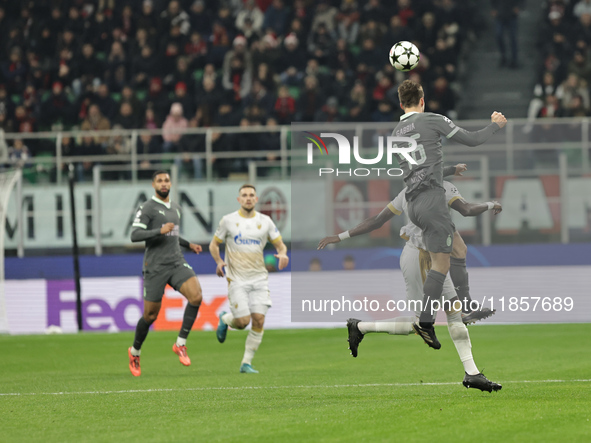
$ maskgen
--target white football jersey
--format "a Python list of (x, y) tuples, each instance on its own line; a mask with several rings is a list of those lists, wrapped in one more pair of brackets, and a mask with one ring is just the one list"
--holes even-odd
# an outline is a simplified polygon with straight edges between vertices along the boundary
[(252, 282), (267, 278), (268, 272), (265, 267), (263, 251), (267, 241), (274, 243), (282, 239), (280, 233), (270, 217), (255, 211), (253, 216), (249, 218), (244, 217), (239, 209), (238, 211), (225, 215), (221, 220), (215, 233), (214, 238), (217, 242), (226, 244), (225, 251), (226, 275), (231, 281)]
[[(422, 239), (422, 230), (413, 223), (409, 221), (409, 223), (402, 227), (400, 231), (400, 236), (404, 239), (409, 242), (417, 248), (426, 249)], [(394, 214), (399, 215), (406, 211), (408, 204), (405, 197), (406, 189), (405, 187), (388, 205), (388, 207)], [(463, 198), (462, 197), (457, 188), (451, 183), (444, 180), (443, 185), (445, 192), (445, 198), (449, 207), (457, 199)]]

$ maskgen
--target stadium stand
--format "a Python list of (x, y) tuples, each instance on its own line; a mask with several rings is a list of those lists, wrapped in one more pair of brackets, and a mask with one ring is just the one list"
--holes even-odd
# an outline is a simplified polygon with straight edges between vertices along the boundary
[(589, 86), (591, 82), (591, 62), (590, 58), (591, 38), (591, 2), (587, 0), (571, 1), (553, 0), (544, 3), (543, 20), (539, 27), (537, 45), (542, 57), (542, 63), (538, 72), (538, 81), (534, 89), (528, 112), (528, 118), (582, 117), (590, 115), (591, 105), (589, 94)]
[[(0, 0), (0, 129), (7, 133), (44, 130), (235, 126), (247, 126), (287, 124), (291, 122), (390, 121), (401, 115), (395, 88), (408, 75), (395, 71), (386, 58), (391, 45), (400, 40), (413, 40), (420, 48), (423, 62), (410, 74), (425, 85), (429, 110), (454, 116), (456, 101), (454, 85), (458, 80), (458, 61), (465, 43), (477, 33), (477, 1), (433, 0), (362, 1), (348, 0), (319, 1), (251, 0), (210, 1), (196, 0), (145, 0), (141, 2), (106, 0), (43, 0), (19, 2)], [(179, 136), (139, 138), (138, 152), (200, 152), (205, 146), (199, 136), (188, 140)], [(130, 146), (104, 139), (67, 142), (70, 155), (126, 152)], [(251, 134), (245, 138), (225, 135), (215, 140), (214, 150), (257, 150), (273, 141), (267, 135)], [(8, 156), (20, 162), (47, 151), (40, 141), (10, 145)], [(234, 171), (246, 171), (246, 159), (215, 162), (216, 175), (223, 177)], [(194, 161), (194, 177), (202, 177), (202, 165)], [(89, 168), (77, 174), (80, 180), (90, 172)]]

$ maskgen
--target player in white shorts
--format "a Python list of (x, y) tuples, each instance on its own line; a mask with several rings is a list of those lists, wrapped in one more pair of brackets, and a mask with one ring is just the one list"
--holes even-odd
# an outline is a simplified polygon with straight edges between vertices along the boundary
[[(445, 279), (442, 291), (443, 307), (448, 308), (446, 312), (449, 332), (465, 369), (464, 386), (489, 391), (500, 390), (502, 385), (489, 381), (476, 367), (471, 351), (471, 345), (468, 331), (462, 320), (460, 303), (449, 275)], [(423, 285), (431, 264), (429, 253), (425, 249), (420, 228), (410, 222), (401, 228), (400, 236), (407, 241), (400, 258), (400, 265), (406, 284), (407, 300), (423, 301)], [(353, 357), (357, 356), (358, 346), (367, 332), (386, 332), (393, 335), (407, 335), (414, 329), (414, 325), (421, 311), (421, 306), (417, 303), (414, 317), (399, 317), (390, 321), (374, 322), (363, 322), (352, 318), (347, 322), (350, 347)], [(351, 236), (361, 235), (377, 229), (390, 219), (405, 212), (407, 205), (404, 188), (397, 196), (381, 213), (364, 221), (349, 231), (333, 236), (326, 237), (320, 241), (318, 249), (322, 249), (330, 243), (336, 243)], [(474, 204), (469, 203), (464, 200), (455, 186), (449, 182), (444, 181), (445, 198), (448, 206), (467, 216), (478, 215), (490, 209), (496, 214), (502, 210), (502, 206), (497, 202)], [(454, 237), (454, 248), (456, 245), (456, 237), (463, 245), (463, 241), (456, 230)], [(465, 165), (456, 165), (458, 169), (465, 170)]]
[[(252, 359), (262, 340), (265, 315), (272, 304), (268, 284), (268, 272), (265, 266), (263, 250), (269, 240), (277, 250), (278, 270), (284, 269), (288, 264), (287, 248), (283, 242), (280, 233), (270, 217), (253, 210), (258, 200), (254, 186), (246, 184), (240, 188), (238, 199), (240, 210), (223, 216), (209, 246), (211, 255), (217, 263), (216, 274), (221, 277), (226, 277), (228, 282), (228, 297), (231, 313), (221, 312), (216, 333), (219, 342), (223, 343), (226, 337), (228, 326), (238, 329), (245, 329), (252, 320), (252, 326), (247, 336), (244, 356), (239, 370), (243, 373), (258, 373), (252, 366)], [(225, 260), (221, 259), (219, 244), (225, 243)], [(226, 271), (224, 276), (224, 266)]]

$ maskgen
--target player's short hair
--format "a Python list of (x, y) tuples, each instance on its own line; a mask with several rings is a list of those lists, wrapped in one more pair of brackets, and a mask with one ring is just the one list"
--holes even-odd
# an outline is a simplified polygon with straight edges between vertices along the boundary
[(256, 189), (254, 185), (250, 184), (245, 184), (240, 187), (239, 192), (239, 194), (241, 190), (245, 188), (252, 188), (256, 193)]
[(157, 176), (161, 174), (165, 174), (170, 175), (168, 171), (162, 170), (158, 170), (154, 172), (152, 176), (152, 181), (154, 181)]
[(423, 89), (421, 85), (411, 80), (407, 79), (402, 82), (398, 89), (398, 94), (400, 102), (403, 108), (411, 107), (419, 105), (420, 99), (424, 97), (424, 93)]

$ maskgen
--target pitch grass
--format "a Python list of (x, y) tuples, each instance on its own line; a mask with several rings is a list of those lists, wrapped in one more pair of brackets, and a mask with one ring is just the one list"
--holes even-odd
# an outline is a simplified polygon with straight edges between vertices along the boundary
[[(132, 333), (0, 337), (0, 393), (18, 393), (23, 395), (0, 395), (0, 442), (162, 441), (169, 442), (248, 441), (260, 442), (321, 441), (440, 441), (505, 441), (591, 441), (591, 324), (545, 325), (478, 326), (470, 328), (476, 362), (491, 379), (503, 383), (503, 391), (492, 394), (462, 387), (463, 370), (445, 327), (436, 329), (443, 346), (438, 352), (428, 348), (417, 336), (397, 337), (380, 334), (367, 335), (361, 344), (357, 360), (348, 355), (345, 328), (329, 330), (268, 330), (253, 364), (261, 374), (238, 374), (246, 332), (230, 330), (225, 345), (218, 344), (213, 332), (193, 332), (188, 341), (192, 367), (183, 367), (171, 350), (176, 333), (150, 333), (142, 351), (142, 376), (134, 379), (128, 371), (127, 348), (132, 341)], [(564, 382), (523, 383), (527, 381), (568, 380)]]

